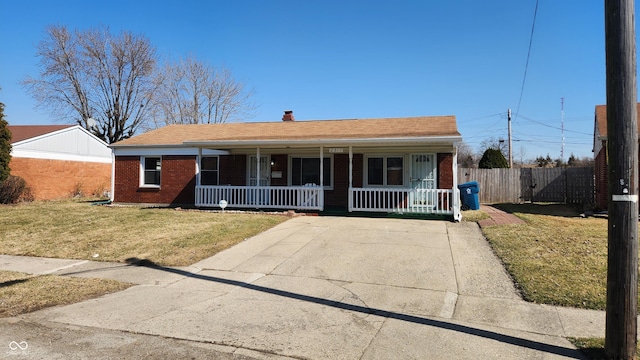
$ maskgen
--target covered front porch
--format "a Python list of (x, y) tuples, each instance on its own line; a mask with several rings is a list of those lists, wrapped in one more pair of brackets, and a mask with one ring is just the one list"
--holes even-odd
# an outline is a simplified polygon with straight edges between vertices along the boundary
[[(300, 187), (266, 186), (208, 186), (198, 185), (196, 189), (196, 207), (218, 207), (223, 199), (226, 203), (225, 207), (234, 208), (252, 208), (324, 211), (324, 191), (322, 187), (313, 185)], [(398, 213), (439, 214), (454, 215), (455, 206), (459, 206), (457, 199), (460, 195), (453, 189), (387, 189), (365, 188), (349, 188), (348, 195), (348, 211), (383, 212)]]
[[(233, 184), (228, 181), (213, 181), (215, 185), (203, 180), (202, 146), (200, 147), (195, 192), (195, 206), (200, 207), (218, 208), (223, 200), (227, 208), (258, 209), (274, 209), (308, 211), (323, 211), (327, 207), (339, 207), (351, 212), (377, 212), (386, 213), (451, 215), (456, 220), (460, 219), (460, 207), (455, 172), (457, 167), (455, 147), (433, 144), (427, 147), (410, 144), (397, 145), (393, 147), (363, 144), (322, 144), (312, 148), (305, 144), (289, 144), (289, 146), (267, 146), (227, 150), (230, 154), (241, 155), (235, 161), (245, 163), (245, 179)], [(447, 162), (446, 171), (451, 174), (447, 188), (439, 187), (438, 169), (442, 155), (446, 155)], [(217, 159), (219, 175), (228, 170), (222, 165), (223, 159)]]

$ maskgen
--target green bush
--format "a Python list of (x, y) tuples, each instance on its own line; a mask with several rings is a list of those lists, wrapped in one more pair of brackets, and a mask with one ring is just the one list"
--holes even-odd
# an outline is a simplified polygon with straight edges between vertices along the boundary
[(32, 201), (33, 197), (29, 188), (23, 178), (16, 176), (9, 175), (3, 182), (0, 182), (0, 204), (13, 204), (17, 202), (22, 199), (28, 201)]
[(508, 168), (509, 166), (507, 161), (502, 153), (499, 149), (495, 149), (489, 148), (484, 153), (479, 163), (479, 168), (487, 169), (496, 168)]

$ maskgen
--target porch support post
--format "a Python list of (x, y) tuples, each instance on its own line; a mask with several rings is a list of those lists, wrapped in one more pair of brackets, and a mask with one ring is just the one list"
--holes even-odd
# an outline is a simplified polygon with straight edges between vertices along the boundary
[(323, 147), (321, 144), (320, 149), (320, 160), (319, 158), (320, 164), (320, 186), (322, 189), (324, 185), (323, 182), (323, 175), (324, 171), (323, 162)]
[(353, 152), (352, 145), (349, 145), (349, 159), (348, 180), (348, 211), (351, 212), (353, 207), (352, 184), (353, 180), (352, 176), (353, 166)]
[(322, 211), (323, 209), (324, 211), (324, 181), (323, 183), (324, 175), (324, 170), (323, 151), (323, 147), (321, 144), (320, 149), (320, 182), (319, 201), (319, 205)]
[(110, 195), (110, 201), (114, 203), (115, 195), (115, 173), (116, 159), (115, 150), (111, 150), (111, 174)]
[(457, 146), (458, 145), (454, 144), (454, 149), (452, 165), (453, 169), (453, 182), (452, 197), (453, 217), (454, 221), (461, 221), (462, 217), (460, 203), (460, 196), (458, 186), (458, 177), (457, 172), (458, 174), (457, 151)]
[(256, 186), (259, 187), (260, 185), (260, 180), (261, 176), (260, 169), (260, 149), (258, 146), (257, 151), (257, 156), (256, 154), (257, 159), (256, 164), (257, 169), (256, 174)]
[(349, 171), (348, 176), (349, 188), (352, 188), (353, 185), (352, 182), (353, 160), (353, 152), (352, 145), (350, 145), (349, 148)]

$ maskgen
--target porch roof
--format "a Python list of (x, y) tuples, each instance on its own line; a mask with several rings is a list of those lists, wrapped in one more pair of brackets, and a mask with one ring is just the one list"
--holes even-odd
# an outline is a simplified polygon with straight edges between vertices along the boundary
[(271, 122), (235, 123), (221, 124), (170, 125), (112, 144), (112, 148), (174, 146), (219, 147), (285, 145), (295, 146), (350, 143), (359, 144), (380, 143), (384, 144), (399, 143), (453, 143), (462, 139), (457, 129), (455, 116), (425, 116), (419, 117), (363, 119)]

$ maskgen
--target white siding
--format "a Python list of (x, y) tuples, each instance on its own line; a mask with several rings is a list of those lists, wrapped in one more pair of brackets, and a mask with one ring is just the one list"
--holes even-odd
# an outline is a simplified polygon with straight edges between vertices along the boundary
[(12, 157), (47, 159), (111, 163), (111, 150), (106, 143), (101, 140), (79, 126), (75, 126), (21, 141), (12, 144)]

